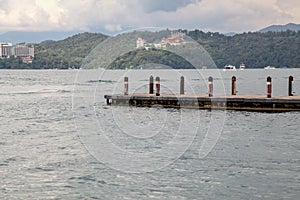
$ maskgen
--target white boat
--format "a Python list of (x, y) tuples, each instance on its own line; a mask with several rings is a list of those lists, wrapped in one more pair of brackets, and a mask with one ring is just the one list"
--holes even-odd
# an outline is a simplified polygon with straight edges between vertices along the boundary
[(236, 67), (232, 65), (226, 65), (223, 70), (224, 71), (236, 71)]
[(271, 66), (268, 66), (264, 67), (264, 69), (275, 69), (275, 67)]
[(238, 69), (242, 70), (245, 70), (246, 69), (245, 64), (241, 63), (243, 64), (240, 64), (240, 68)]

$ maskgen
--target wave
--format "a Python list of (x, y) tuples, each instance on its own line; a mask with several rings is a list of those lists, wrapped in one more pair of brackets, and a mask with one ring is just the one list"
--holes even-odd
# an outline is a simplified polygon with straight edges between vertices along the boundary
[(99, 79), (101, 80), (90, 80), (87, 82), (91, 83), (100, 82), (109, 83), (113, 83), (117, 81), (109, 80), (103, 80)]
[(44, 90), (37, 90), (21, 91), (14, 91), (4, 92), (0, 92), (1, 97), (2, 96), (9, 95), (26, 95), (41, 94), (45, 94), (62, 93), (69, 93), (73, 92), (71, 90), (57, 89), (46, 89)]

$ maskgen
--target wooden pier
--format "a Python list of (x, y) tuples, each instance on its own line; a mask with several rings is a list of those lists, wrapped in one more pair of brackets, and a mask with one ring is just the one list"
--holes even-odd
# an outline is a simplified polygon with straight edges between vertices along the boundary
[(288, 96), (272, 96), (272, 86), (270, 77), (267, 78), (267, 95), (236, 95), (236, 77), (232, 77), (232, 95), (218, 96), (213, 95), (213, 81), (212, 77), (209, 77), (208, 88), (208, 94), (192, 94), (194, 95), (184, 94), (184, 80), (182, 77), (180, 83), (180, 94), (160, 94), (160, 79), (156, 77), (156, 93), (153, 92), (153, 77), (150, 77), (149, 94), (136, 94), (138, 93), (128, 94), (128, 78), (126, 77), (124, 84), (124, 94), (105, 95), (104, 97), (108, 105), (125, 106), (133, 106), (146, 107), (161, 106), (165, 108), (181, 108), (204, 109), (212, 109), (233, 110), (250, 111), (273, 112), (300, 111), (300, 96), (293, 96), (292, 91), (292, 83), (293, 79), (289, 77)]

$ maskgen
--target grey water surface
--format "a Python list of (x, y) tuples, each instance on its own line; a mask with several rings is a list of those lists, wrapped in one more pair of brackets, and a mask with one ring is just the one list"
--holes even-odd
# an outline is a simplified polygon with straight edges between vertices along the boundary
[(0, 199), (300, 199), (300, 112), (272, 113), (221, 111), (150, 108), (114, 107), (107, 106), (103, 94), (123, 93), (123, 76), (129, 76), (129, 92), (148, 92), (148, 79), (150, 75), (161, 77), (162, 93), (179, 93), (179, 76), (184, 75), (186, 79), (186, 94), (207, 93), (207, 76), (214, 76), (214, 89), (216, 94), (230, 94), (231, 76), (236, 75), (238, 94), (266, 94), (266, 77), (270, 75), (273, 79), (273, 95), (287, 96), (287, 80), (290, 75), (294, 75), (294, 94), (300, 96), (300, 69), (253, 70), (247, 69), (243, 71), (227, 72), (220, 70), (152, 70), (114, 71), (92, 70), (0, 70)]

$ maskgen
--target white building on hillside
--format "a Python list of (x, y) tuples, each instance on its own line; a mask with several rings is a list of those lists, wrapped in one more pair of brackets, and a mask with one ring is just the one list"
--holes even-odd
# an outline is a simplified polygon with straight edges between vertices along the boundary
[(146, 46), (147, 42), (143, 39), (139, 37), (136, 41), (136, 48), (144, 48)]

